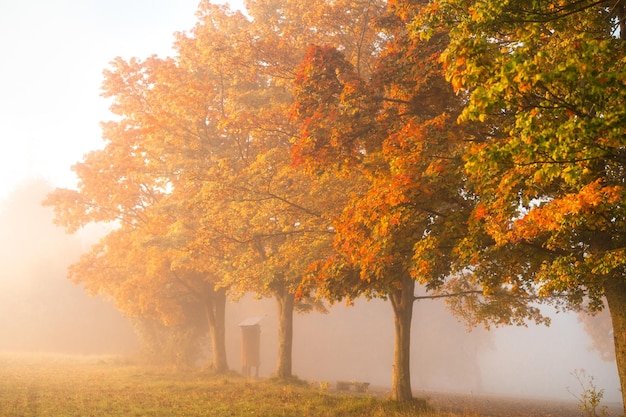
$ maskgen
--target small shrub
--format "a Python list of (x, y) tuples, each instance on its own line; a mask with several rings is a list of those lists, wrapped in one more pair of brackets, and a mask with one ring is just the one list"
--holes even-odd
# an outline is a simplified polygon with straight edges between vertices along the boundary
[(135, 331), (141, 343), (141, 353), (139, 359), (147, 364), (161, 366), (173, 366), (181, 368), (192, 367), (198, 361), (202, 354), (202, 348), (205, 344), (206, 332), (197, 323), (187, 322), (172, 326), (167, 326), (157, 320), (139, 318), (134, 320)]
[(317, 384), (319, 384), (319, 387), (320, 391), (325, 392), (329, 391), (330, 387), (330, 383), (327, 381), (321, 381)]
[(590, 417), (608, 416), (607, 406), (599, 406), (604, 396), (604, 389), (598, 389), (595, 384), (593, 376), (587, 376), (585, 369), (575, 370), (571, 373), (577, 380), (582, 391), (582, 393), (578, 395), (571, 391), (569, 387), (567, 389), (579, 402), (579, 408), (584, 415)]

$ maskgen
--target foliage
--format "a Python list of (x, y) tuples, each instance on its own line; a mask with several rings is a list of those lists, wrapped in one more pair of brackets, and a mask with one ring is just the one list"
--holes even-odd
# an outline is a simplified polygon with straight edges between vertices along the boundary
[(474, 187), (481, 197), (475, 216), (496, 246), (519, 245), (542, 247), (543, 257), (527, 270), (532, 273), (540, 295), (567, 294), (576, 305), (588, 296), (594, 308), (601, 308), (604, 278), (612, 272), (621, 270), (625, 262), (622, 227), (624, 221), (623, 152), (625, 77), (622, 40), (615, 38), (616, 15), (623, 7), (622, 2), (613, 9), (608, 2), (582, 2), (557, 4), (530, 2), (475, 2), (461, 14), (456, 1), (438, 1), (431, 4), (426, 20), (429, 27), (445, 21), (451, 29), (451, 43), (442, 57), (448, 78), (458, 93), (467, 97), (467, 103), (459, 120), (475, 120), (487, 123), (482, 136), (475, 136), (466, 156), (466, 167)]
[[(602, 1), (545, 2), (537, 1), (475, 1), (437, 0), (431, 2), (423, 15), (412, 22), (413, 37), (427, 38), (442, 25), (450, 29), (450, 42), (442, 56), (447, 78), (466, 104), (458, 120), (480, 122), (481, 129), (472, 138), (464, 159), (468, 180), (480, 199), (474, 211), (471, 232), (466, 241), (460, 268), (478, 266), (473, 272), (498, 283), (512, 279), (510, 284), (570, 308), (588, 305), (591, 310), (603, 309), (605, 297), (612, 317), (618, 367), (623, 386), (626, 381), (626, 340), (624, 333), (626, 318), (626, 257), (624, 164), (626, 89), (624, 2)], [(510, 254), (515, 263), (499, 261)]]
[(471, 214), (478, 199), (468, 184), (463, 166), (468, 140), (475, 129), (471, 123), (457, 123), (465, 102), (446, 81), (440, 59), (448, 44), (448, 36), (444, 30), (435, 31), (428, 39), (412, 37), (407, 29), (424, 8), (424, 3), (391, 2), (387, 14), (380, 22), (379, 29), (388, 39), (377, 56), (375, 68), (367, 78), (363, 77), (339, 50), (325, 46), (310, 46), (299, 70), (295, 84), (294, 116), (301, 122), (301, 130), (294, 140), (294, 162), (308, 170), (342, 174), (350, 172), (357, 186), (335, 222), (334, 254), (316, 265), (309, 280), (318, 293), (331, 300), (349, 299), (359, 296), (389, 298), (394, 309), (396, 324), (396, 359), (393, 380), (395, 399), (404, 400), (411, 397), (408, 364), (408, 343), (404, 339), (410, 331), (415, 285), (420, 284), (435, 297), (459, 297), (450, 305), (474, 323), (489, 321), (499, 324), (524, 323), (526, 319), (543, 320), (538, 309), (523, 299), (531, 291), (511, 280), (503, 282), (485, 279), (466, 268), (455, 269), (463, 256), (472, 250), (460, 250), (471, 225)]
[(241, 14), (231, 14), (224, 8), (206, 5), (214, 37), (200, 52), (179, 39), (178, 49), (188, 52), (177, 59), (151, 57), (143, 61), (134, 58), (127, 61), (117, 58), (105, 73), (104, 96), (112, 98), (111, 110), (118, 118), (103, 124), (104, 149), (89, 153), (74, 169), (79, 179), (78, 190), (55, 190), (45, 203), (55, 207), (58, 221), (72, 231), (91, 222), (114, 222), (114, 229), (72, 268), (71, 275), (75, 282), (85, 282), (92, 292), (102, 292), (113, 296), (121, 308), (137, 316), (159, 318), (169, 325), (184, 319), (183, 306), (192, 298), (205, 305), (214, 346), (214, 364), (217, 370), (225, 370), (226, 364), (222, 327), (224, 290), (218, 279), (231, 269), (226, 254), (232, 246), (226, 239), (213, 239), (197, 232), (205, 230), (203, 219), (206, 214), (215, 214), (218, 223), (220, 212), (213, 209), (220, 206), (224, 190), (216, 185), (237, 170), (241, 162), (242, 135), (222, 124), (225, 113), (238, 110), (224, 100), (227, 93), (235, 94), (252, 83), (255, 76), (223, 67), (237, 58), (214, 52), (225, 45), (236, 46), (245, 20)]
[[(438, 61), (447, 44), (447, 35), (440, 31), (427, 41), (407, 36), (404, 28), (424, 7), (394, 2), (381, 28), (391, 40), (377, 59), (377, 66), (370, 79), (363, 79), (336, 49), (328, 47), (310, 47), (296, 79), (294, 114), (303, 124), (295, 143), (294, 160), (312, 170), (359, 173), (352, 176), (358, 185), (334, 226), (337, 230), (334, 246), (337, 254), (316, 270), (316, 285), (330, 299), (360, 295), (386, 297), (396, 287), (403, 273), (430, 289), (444, 293), (473, 294), (475, 322), (490, 320), (502, 324), (519, 323), (528, 318), (543, 320), (538, 311), (526, 302), (516, 302), (512, 296), (522, 297), (531, 292), (520, 282), (499, 282), (479, 279), (480, 275), (452, 269), (475, 248), (463, 247), (477, 197), (467, 185), (464, 164), (467, 142), (475, 130), (474, 125), (455, 123), (464, 105), (462, 97), (456, 96), (443, 77), (443, 71)], [(480, 298), (477, 288), (486, 289)]]
[(590, 346), (599, 356), (603, 361), (610, 362), (615, 361), (615, 350), (612, 326), (610, 314), (607, 310), (592, 314), (584, 311), (578, 312), (578, 322), (581, 323), (585, 331), (590, 337), (592, 342)]
[[(115, 59), (106, 71), (102, 95), (110, 99), (114, 120), (103, 123), (104, 149), (92, 152), (73, 167), (79, 179), (78, 190), (58, 189), (45, 202), (55, 208), (58, 222), (72, 232), (91, 222), (111, 222), (114, 229), (70, 270), (73, 281), (85, 283), (90, 292), (111, 294), (120, 308), (136, 316), (162, 319), (167, 324), (178, 324), (184, 319), (183, 306), (195, 297), (212, 309), (207, 294), (229, 291), (235, 297), (247, 292), (283, 298), (287, 317), (291, 314), (296, 288), (309, 264), (330, 251), (331, 220), (341, 203), (347, 183), (329, 176), (319, 177), (291, 170), (289, 139), (294, 129), (289, 116), (290, 81), (302, 50), (311, 40), (339, 42), (366, 69), (365, 40), (377, 35), (368, 27), (381, 5), (377, 2), (339, 2), (311, 8), (302, 2), (249, 2), (249, 17), (203, 0), (198, 8), (198, 22), (191, 31), (176, 34), (175, 58)], [(301, 296), (294, 308), (306, 311), (320, 304)], [(302, 32), (302, 27), (319, 28)]]
[[(331, 300), (349, 299), (360, 296), (389, 298), (393, 307), (396, 329), (392, 397), (401, 401), (410, 401), (409, 338), (416, 279), (434, 288), (441, 286), (437, 279), (446, 274), (445, 260), (437, 265), (425, 261), (445, 258), (439, 243), (439, 238), (445, 241), (447, 237), (432, 232), (459, 207), (454, 200), (458, 181), (438, 182), (437, 174), (447, 172), (445, 166), (455, 168), (434, 148), (447, 142), (444, 126), (448, 118), (444, 109), (454, 97), (448, 88), (447, 95), (423, 81), (427, 79), (438, 80), (445, 86), (436, 62), (436, 46), (431, 49), (433, 43), (410, 44), (402, 34), (402, 21), (394, 16), (396, 23), (388, 28), (391, 40), (382, 50), (370, 79), (363, 78), (341, 52), (332, 47), (310, 46), (300, 68), (295, 83), (294, 117), (302, 123), (300, 133), (294, 140), (294, 162), (308, 169), (341, 174), (352, 171), (358, 186), (333, 225), (337, 232), (334, 242), (335, 253), (319, 264), (310, 280), (318, 293)], [(408, 48), (411, 52), (411, 62), (402, 61)], [(445, 184), (453, 189), (452, 193), (447, 194), (440, 188)], [(420, 265), (432, 268), (427, 272), (419, 269)], [(417, 62), (423, 65), (419, 69), (413, 64)], [(437, 108), (435, 100), (444, 105)], [(429, 111), (434, 104), (437, 109)]]
[[(310, 263), (329, 255), (334, 231), (331, 227), (334, 218), (345, 203), (347, 191), (354, 187), (346, 178), (297, 171), (292, 168), (293, 145), (289, 140), (299, 128), (299, 122), (290, 116), (290, 107), (293, 101), (291, 85), (304, 50), (311, 43), (329, 43), (340, 45), (360, 63), (366, 72), (371, 46), (366, 40), (376, 35), (370, 24), (382, 9), (381, 2), (346, 1), (318, 3), (314, 8), (300, 1), (266, 2), (258, 1), (247, 4), (248, 11), (255, 24), (251, 27), (253, 36), (247, 50), (249, 66), (263, 79), (263, 102), (251, 111), (248, 118), (253, 121), (250, 132), (251, 139), (257, 146), (249, 162), (230, 191), (232, 200), (226, 209), (230, 212), (228, 224), (234, 240), (244, 243), (250, 248), (236, 260), (237, 276), (232, 282), (233, 290), (252, 291), (262, 296), (275, 295), (282, 290), (293, 296)], [(296, 307), (311, 308), (302, 302), (307, 300), (306, 294), (302, 294)]]

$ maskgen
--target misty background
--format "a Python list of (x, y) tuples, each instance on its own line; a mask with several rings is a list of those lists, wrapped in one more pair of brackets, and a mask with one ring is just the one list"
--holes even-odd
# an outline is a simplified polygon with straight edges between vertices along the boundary
[[(412, 385), (415, 391), (452, 391), (477, 394), (492, 393), (529, 397), (573, 398), (569, 391), (580, 394), (580, 387), (571, 372), (580, 368), (593, 377), (598, 389), (605, 389), (605, 401), (620, 401), (619, 384), (613, 352), (610, 318), (606, 312), (594, 317), (574, 314), (553, 314), (553, 323), (549, 328), (533, 326), (526, 328), (509, 327), (487, 330), (479, 327), (470, 331), (446, 310), (442, 301), (421, 300), (415, 304), (412, 333)], [(0, 352), (45, 352), (75, 354), (110, 354), (136, 358), (141, 349), (135, 330), (137, 324), (116, 310), (113, 303), (101, 297), (90, 297), (84, 290), (67, 280), (67, 268), (98, 239), (97, 227), (71, 236), (52, 223), (53, 210), (41, 206), (41, 201), (54, 187), (44, 180), (30, 180), (20, 184), (0, 204)], [(295, 375), (303, 379), (334, 384), (338, 380), (357, 380), (383, 387), (390, 385), (394, 335), (392, 310), (389, 304), (380, 300), (357, 300), (354, 306), (334, 305), (327, 314), (315, 313), (295, 316), (294, 323), (293, 367)], [(241, 371), (240, 356), (241, 334), (237, 324), (249, 317), (261, 315), (261, 377), (271, 376), (276, 363), (278, 333), (276, 308), (273, 299), (256, 300), (245, 296), (241, 301), (227, 305), (227, 342), (229, 366), (234, 371)]]

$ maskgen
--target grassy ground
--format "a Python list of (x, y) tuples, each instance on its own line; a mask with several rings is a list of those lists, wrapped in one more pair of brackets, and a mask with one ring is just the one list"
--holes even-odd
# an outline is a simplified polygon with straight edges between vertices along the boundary
[(0, 417), (89, 416), (156, 416), (160, 417), (175, 416), (307, 416), (311, 417), (324, 416), (386, 416), (397, 417), (404, 416), (453, 417), (461, 415), (441, 412), (430, 408), (424, 400), (402, 405), (370, 395), (340, 395), (319, 387), (299, 382), (286, 383), (270, 380), (252, 380), (234, 376), (214, 376), (201, 372), (173, 372), (120, 364), (113, 358), (83, 358), (39, 355), (34, 356), (0, 355)]

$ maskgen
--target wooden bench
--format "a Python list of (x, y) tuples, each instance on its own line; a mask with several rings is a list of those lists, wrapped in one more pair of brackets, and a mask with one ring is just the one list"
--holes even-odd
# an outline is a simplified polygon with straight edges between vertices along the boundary
[(348, 381), (337, 381), (337, 390), (340, 391), (346, 391), (350, 390), (350, 387), (354, 387), (357, 392), (366, 392), (370, 384), (370, 383), (366, 382)]

